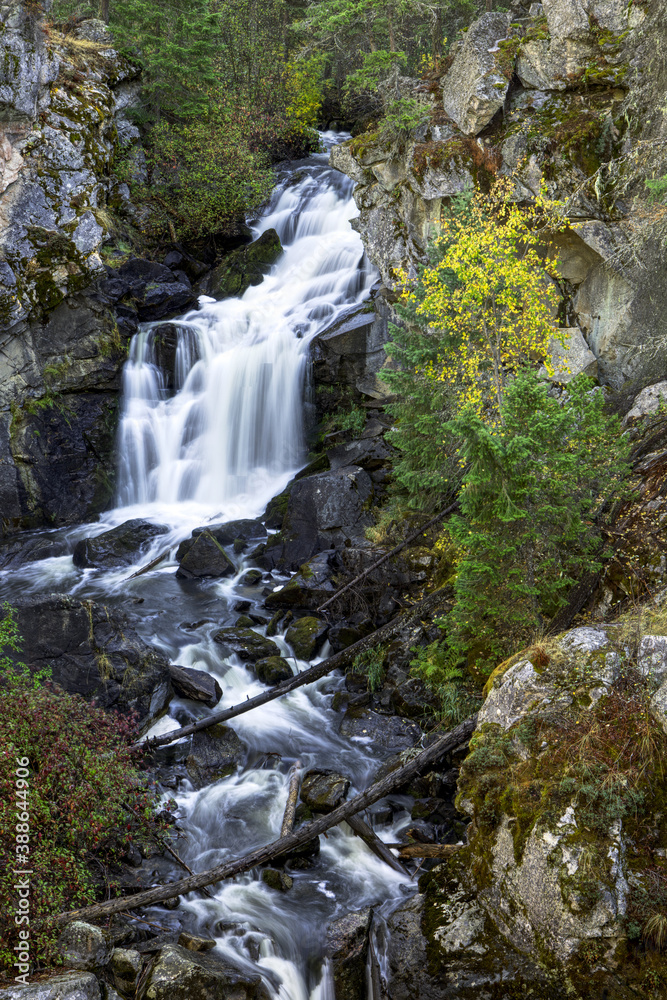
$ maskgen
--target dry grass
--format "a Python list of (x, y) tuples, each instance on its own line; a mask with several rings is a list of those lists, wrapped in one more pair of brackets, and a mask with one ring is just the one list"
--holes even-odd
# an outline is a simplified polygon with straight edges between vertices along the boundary
[(651, 915), (644, 925), (642, 932), (643, 939), (659, 951), (663, 951), (667, 942), (667, 915), (655, 912)]

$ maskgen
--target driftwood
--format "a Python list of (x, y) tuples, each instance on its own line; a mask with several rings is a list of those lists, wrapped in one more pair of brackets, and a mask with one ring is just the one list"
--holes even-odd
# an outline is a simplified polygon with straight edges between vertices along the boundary
[(301, 763), (298, 759), (291, 769), (288, 796), (281, 827), (281, 837), (284, 837), (292, 831), (294, 825), (296, 808), (300, 785), (301, 767)]
[(341, 588), (325, 602), (316, 609), (319, 613), (328, 607), (344, 593), (361, 582), (371, 573), (397, 554), (431, 527), (458, 508), (459, 504), (456, 500), (454, 503), (436, 515), (429, 521), (411, 534), (400, 543), (348, 583)]
[(168, 549), (164, 550), (156, 557), (147, 564), (143, 566), (128, 577), (124, 582), (128, 582), (143, 575), (151, 570), (166, 558), (170, 552), (172, 547), (171, 545)]
[(448, 858), (460, 850), (462, 845), (420, 844), (411, 844), (407, 845), (392, 845), (399, 848), (399, 857), (407, 859), (416, 858)]
[(410, 874), (397, 858), (392, 853), (388, 846), (383, 843), (370, 826), (359, 815), (348, 816), (347, 823), (352, 829), (367, 845), (374, 854), (393, 869), (404, 875)]
[(436, 591), (408, 609), (408, 613), (399, 616), (391, 622), (338, 653), (305, 671), (236, 706), (212, 714), (199, 721), (157, 737), (151, 738), (144, 743), (149, 749), (163, 746), (219, 723), (223, 723), (269, 702), (300, 687), (313, 682), (337, 669), (347, 666), (361, 653), (376, 645), (390, 640), (421, 617), (426, 615), (442, 601), (442, 591)]
[(58, 915), (55, 922), (62, 924), (78, 919), (89, 920), (107, 916), (126, 910), (156, 904), (219, 882), (271, 861), (298, 848), (331, 828), (355, 815), (385, 796), (395, 788), (405, 783), (446, 754), (466, 744), (474, 730), (477, 718), (475, 714), (461, 723), (453, 730), (441, 736), (407, 763), (334, 810), (267, 845), (238, 858), (223, 863), (196, 875), (134, 894), (130, 899), (124, 897), (96, 904)]

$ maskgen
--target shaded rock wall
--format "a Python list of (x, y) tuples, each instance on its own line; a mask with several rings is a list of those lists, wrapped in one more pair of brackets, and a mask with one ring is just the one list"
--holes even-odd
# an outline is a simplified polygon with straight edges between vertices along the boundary
[(125, 357), (126, 333), (119, 330), (108, 298), (96, 291), (94, 283), (107, 275), (99, 252), (110, 227), (109, 204), (128, 200), (128, 190), (112, 173), (117, 162), (136, 148), (139, 132), (125, 114), (138, 97), (137, 70), (113, 50), (103, 24), (85, 21), (73, 37), (64, 38), (50, 28), (48, 33), (14, 0), (0, 4), (0, 40), (3, 56), (0, 84), (0, 535), (31, 525), (67, 523), (89, 517), (109, 503), (112, 493), (112, 451), (121, 367)]

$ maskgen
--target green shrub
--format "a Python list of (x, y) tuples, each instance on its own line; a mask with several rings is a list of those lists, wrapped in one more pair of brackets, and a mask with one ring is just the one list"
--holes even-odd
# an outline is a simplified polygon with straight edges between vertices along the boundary
[(466, 681), (463, 671), (444, 642), (437, 640), (425, 647), (414, 647), (412, 651), (417, 654), (410, 664), (412, 674), (422, 680), (438, 699), (441, 723), (448, 727), (454, 726), (475, 711), (478, 706), (478, 699)]
[[(61, 912), (91, 903), (118, 891), (106, 868), (123, 857), (135, 839), (143, 840), (165, 824), (157, 818), (158, 806), (155, 790), (146, 773), (138, 769), (143, 755), (132, 749), (133, 720), (110, 714), (60, 690), (48, 680), (48, 671), (32, 676), (23, 665), (16, 666), (7, 654), (20, 651), (20, 640), (12, 610), (6, 604), (0, 623), (0, 694), (3, 704), (0, 733), (0, 894), (4, 903), (0, 916), (0, 968), (12, 974), (19, 929), (14, 919), (18, 902), (15, 869), (30, 870), (30, 955), (33, 969), (58, 962), (56, 943), (59, 932), (53, 920)], [(29, 851), (17, 850), (16, 836), (26, 836), (19, 819), (24, 804), (29, 816)], [(16, 762), (28, 760), (28, 779)]]
[(376, 647), (359, 654), (353, 661), (352, 668), (354, 672), (359, 673), (366, 674), (371, 691), (376, 691), (381, 688), (385, 678), (386, 670), (384, 662), (385, 654), (383, 647)]

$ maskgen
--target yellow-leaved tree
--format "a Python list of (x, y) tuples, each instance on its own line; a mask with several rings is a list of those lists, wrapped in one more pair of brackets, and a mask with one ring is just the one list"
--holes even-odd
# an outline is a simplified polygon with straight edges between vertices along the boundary
[(529, 207), (519, 207), (511, 198), (513, 186), (501, 179), (487, 195), (478, 190), (461, 195), (442, 217), (441, 228), (431, 246), (431, 264), (421, 272), (418, 282), (406, 285), (403, 299), (438, 337), (439, 356), (430, 362), (426, 375), (450, 384), (460, 408), (471, 404), (480, 415), (499, 417), (506, 380), (527, 360), (542, 360), (551, 375), (549, 345), (553, 337), (562, 344), (565, 335), (559, 333), (554, 318), (558, 295), (551, 278), (555, 273), (555, 264), (543, 252), (545, 228), (551, 233), (563, 227), (554, 204), (541, 196)]

